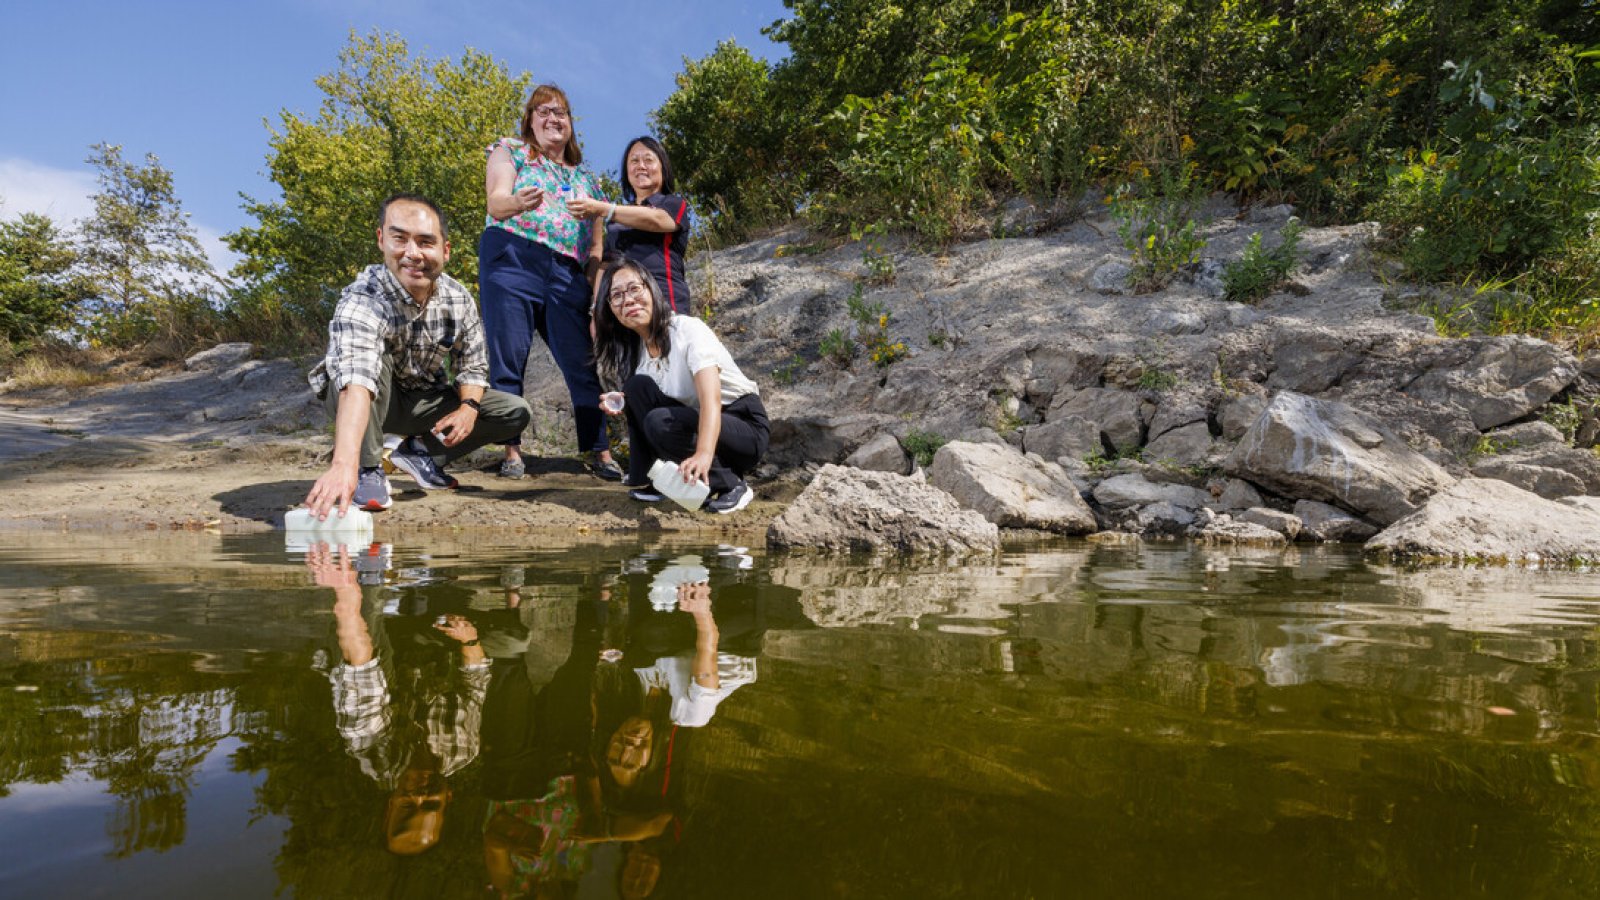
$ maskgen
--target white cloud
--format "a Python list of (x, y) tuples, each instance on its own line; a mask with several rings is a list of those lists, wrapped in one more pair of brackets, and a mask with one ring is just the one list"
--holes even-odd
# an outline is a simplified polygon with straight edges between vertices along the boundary
[[(94, 175), (88, 170), (61, 169), (20, 158), (0, 158), (0, 218), (9, 219), (26, 212), (47, 214), (63, 230), (93, 213), (91, 198), (97, 187)], [(221, 232), (191, 219), (191, 224), (208, 258), (218, 273), (225, 275), (240, 259), (221, 242)]]
[(191, 222), (195, 228), (196, 235), (213, 268), (219, 275), (226, 276), (231, 268), (241, 260), (240, 256), (229, 249), (222, 241), (220, 232), (198, 223)]
[(96, 188), (94, 176), (87, 170), (61, 169), (18, 158), (0, 158), (0, 214), (8, 219), (25, 212), (48, 214), (58, 225), (65, 226), (92, 213), (92, 205), (89, 198)]

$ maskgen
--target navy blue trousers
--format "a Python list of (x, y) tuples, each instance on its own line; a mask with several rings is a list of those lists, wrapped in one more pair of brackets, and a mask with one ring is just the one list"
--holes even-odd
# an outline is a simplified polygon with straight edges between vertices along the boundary
[[(647, 375), (637, 374), (628, 379), (623, 388), (629, 439), (629, 484), (643, 484), (648, 481), (649, 469), (659, 457), (678, 464), (695, 453), (699, 424), (699, 411), (664, 394), (657, 383)], [(766, 411), (758, 395), (749, 394), (723, 407), (719, 436), (707, 480), (712, 493), (719, 495), (729, 490), (758, 465), (768, 448), (770, 427)]]
[(521, 397), (526, 363), (535, 333), (544, 341), (565, 380), (573, 406), (578, 450), (599, 451), (609, 448), (603, 415), (598, 407), (600, 386), (593, 362), (590, 328), (590, 287), (581, 267), (571, 258), (498, 227), (486, 227), (479, 240), (479, 292), (487, 344), (491, 388)]

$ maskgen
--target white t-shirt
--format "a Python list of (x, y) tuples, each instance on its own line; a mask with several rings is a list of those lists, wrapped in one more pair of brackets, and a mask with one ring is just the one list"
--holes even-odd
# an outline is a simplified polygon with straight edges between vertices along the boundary
[(719, 687), (714, 690), (701, 686), (692, 679), (693, 660), (687, 656), (661, 657), (652, 667), (634, 670), (645, 690), (656, 689), (666, 690), (671, 698), (670, 718), (673, 724), (685, 727), (702, 727), (710, 721), (718, 705), (737, 688), (756, 681), (756, 659), (718, 652), (717, 659)]
[(654, 380), (666, 395), (698, 410), (698, 397), (695, 390), (694, 374), (710, 366), (718, 366), (720, 374), (721, 403), (725, 406), (746, 395), (759, 393), (755, 383), (743, 375), (722, 343), (705, 323), (695, 317), (675, 314), (668, 323), (670, 352), (661, 358), (651, 359), (644, 353), (634, 374), (644, 374)]

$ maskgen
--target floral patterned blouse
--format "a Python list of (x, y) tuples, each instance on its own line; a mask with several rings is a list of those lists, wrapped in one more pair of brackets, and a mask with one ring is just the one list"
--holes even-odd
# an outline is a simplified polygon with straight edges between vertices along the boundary
[(516, 170), (513, 192), (531, 186), (544, 190), (544, 201), (534, 209), (508, 219), (497, 219), (486, 215), (485, 227), (500, 227), (528, 240), (542, 244), (581, 263), (587, 260), (592, 236), (593, 220), (574, 218), (567, 211), (563, 200), (583, 196), (608, 201), (596, 177), (584, 166), (570, 167), (553, 161), (536, 151), (532, 152), (526, 142), (516, 138), (502, 138), (489, 146), (487, 154), (502, 146), (508, 150)]
[(510, 897), (530, 896), (540, 881), (574, 880), (588, 869), (590, 864), (590, 845), (578, 843), (572, 836), (579, 816), (576, 779), (568, 774), (551, 780), (548, 794), (536, 800), (490, 801), (485, 822), (502, 811), (541, 831), (544, 839), (536, 853), (525, 855), (519, 852), (511, 854), (515, 881)]

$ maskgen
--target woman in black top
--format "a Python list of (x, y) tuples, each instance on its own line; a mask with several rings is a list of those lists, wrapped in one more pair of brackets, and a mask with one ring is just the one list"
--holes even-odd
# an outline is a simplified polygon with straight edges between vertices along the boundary
[(686, 201), (673, 193), (674, 181), (670, 160), (663, 146), (653, 137), (641, 136), (630, 142), (625, 151), (621, 168), (623, 205), (616, 205), (608, 219), (603, 258), (608, 263), (627, 258), (642, 264), (653, 276), (673, 313), (691, 314), (689, 290), (685, 276), (683, 258), (687, 247), (690, 219)]

